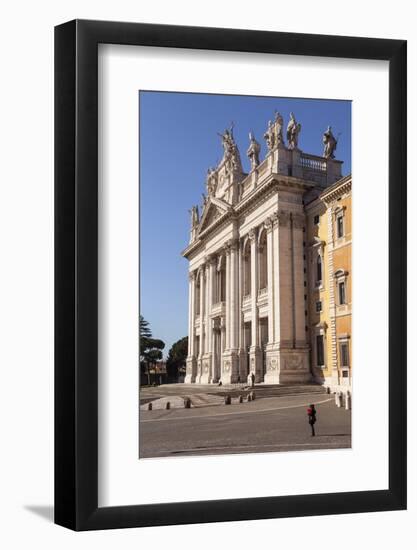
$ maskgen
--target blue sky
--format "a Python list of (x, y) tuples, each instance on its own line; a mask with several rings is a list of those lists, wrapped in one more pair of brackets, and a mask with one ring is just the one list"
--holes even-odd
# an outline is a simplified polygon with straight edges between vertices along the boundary
[(244, 170), (249, 172), (249, 162), (246, 156), (249, 131), (253, 131), (261, 146), (261, 160), (265, 157), (266, 147), (263, 135), (276, 109), (283, 115), (285, 128), (292, 110), (302, 127), (299, 137), (299, 148), (308, 153), (322, 155), (322, 134), (330, 124), (336, 137), (340, 132), (336, 158), (344, 161), (343, 175), (349, 174), (351, 169), (351, 101), (344, 101), (180, 93), (141, 91), (139, 95), (140, 121), (140, 309), (141, 313), (150, 323), (153, 335), (166, 341), (165, 355), (175, 341), (187, 335), (188, 318), (188, 261), (180, 255), (189, 242), (190, 216), (188, 210), (193, 204), (201, 204), (202, 193), (206, 192), (205, 179), (207, 168), (220, 162), (223, 151), (220, 138), (217, 134), (234, 122), (234, 135), (240, 151)]

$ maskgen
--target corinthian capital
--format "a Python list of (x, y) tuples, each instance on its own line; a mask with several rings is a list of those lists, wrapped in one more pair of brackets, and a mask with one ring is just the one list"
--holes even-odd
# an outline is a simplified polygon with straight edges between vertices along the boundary
[(271, 217), (269, 217), (265, 220), (264, 225), (265, 229), (267, 232), (268, 233), (272, 231), (273, 227), (273, 218)]
[(257, 241), (256, 240), (256, 231), (255, 229), (251, 229), (248, 234), (248, 236), (251, 242)]

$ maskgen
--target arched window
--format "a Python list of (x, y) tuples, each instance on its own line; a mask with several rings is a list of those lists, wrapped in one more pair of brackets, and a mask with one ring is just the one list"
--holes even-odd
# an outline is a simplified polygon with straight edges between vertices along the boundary
[(316, 271), (316, 283), (317, 285), (321, 284), (322, 280), (322, 259), (320, 255), (319, 254), (317, 258)]
[(217, 264), (215, 280), (215, 303), (223, 302), (226, 298), (225, 293), (226, 282), (225, 263), (225, 259), (223, 255), (219, 256)]
[(243, 278), (244, 296), (247, 296), (251, 294), (251, 247), (250, 242), (251, 241), (247, 240), (244, 247), (243, 253), (244, 267)]
[(268, 282), (267, 275), (267, 243), (266, 232), (267, 231), (263, 230), (260, 236), (259, 245), (259, 289), (263, 289), (267, 287)]
[(201, 274), (200, 272), (197, 276), (195, 288), (195, 295), (194, 299), (195, 309), (195, 315), (200, 315), (200, 302), (201, 282)]

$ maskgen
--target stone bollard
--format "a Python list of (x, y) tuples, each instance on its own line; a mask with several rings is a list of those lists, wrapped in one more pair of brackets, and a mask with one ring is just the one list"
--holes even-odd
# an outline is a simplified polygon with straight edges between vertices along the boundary
[(226, 395), (224, 398), (224, 404), (226, 405), (230, 405), (231, 403), (231, 397), (230, 395)]
[(238, 401), (239, 403), (243, 403), (243, 396), (241, 395), (239, 395), (239, 400)]
[(342, 405), (342, 399), (341, 394), (340, 392), (336, 392), (335, 395), (335, 402), (336, 406), (340, 408)]
[(191, 408), (191, 401), (189, 397), (185, 397), (184, 400), (184, 408)]
[(250, 392), (247, 396), (247, 400), (248, 402), (252, 401), (252, 397)]
[(330, 387), (326, 387), (326, 394), (328, 394), (329, 396), (330, 392)]
[(168, 410), (170, 409), (170, 402), (168, 401), (167, 400), (165, 408)]
[(147, 409), (150, 411), (152, 410), (152, 402), (149, 402), (148, 405)]
[(351, 395), (349, 391), (347, 391), (345, 395), (345, 408), (346, 410), (350, 410), (351, 408)]
[(251, 393), (251, 401), (254, 401), (255, 399), (255, 393), (253, 390)]

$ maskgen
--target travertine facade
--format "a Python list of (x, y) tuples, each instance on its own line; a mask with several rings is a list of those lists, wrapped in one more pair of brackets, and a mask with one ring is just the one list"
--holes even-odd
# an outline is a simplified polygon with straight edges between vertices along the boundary
[(287, 145), (283, 136), (283, 117), (277, 112), (274, 121), (269, 123), (265, 136), (268, 152), (263, 162), (259, 160), (260, 147), (254, 136), (250, 135), (248, 154), (251, 166), (249, 175), (243, 172), (239, 153), (231, 129), (221, 135), (225, 154), (218, 166), (207, 173), (207, 194), (204, 198), (201, 215), (197, 206), (191, 209), (191, 241), (182, 254), (189, 260), (189, 345), (185, 383), (229, 383), (250, 381), (253, 373), (256, 382), (275, 383), (310, 382), (313, 378), (309, 313), (309, 288), (306, 202), (312, 201), (341, 178), (341, 161), (333, 159), (337, 141), (329, 145), (329, 135), (334, 139), (329, 128), (324, 135), (325, 152), (323, 157), (303, 153), (298, 147), (298, 137), (301, 127), (292, 113), (286, 131)]

